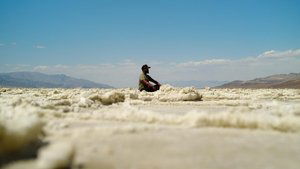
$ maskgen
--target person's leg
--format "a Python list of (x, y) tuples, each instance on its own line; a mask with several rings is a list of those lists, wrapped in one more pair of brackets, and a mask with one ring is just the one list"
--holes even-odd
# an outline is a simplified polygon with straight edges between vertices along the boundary
[(148, 92), (153, 92), (153, 89), (148, 87), (145, 87), (144, 90)]
[(160, 89), (160, 86), (159, 85), (155, 85), (154, 88), (155, 90), (153, 91), (156, 91)]
[[(144, 90), (148, 92), (154, 92), (160, 89), (160, 86), (158, 85), (154, 85), (154, 87), (152, 88), (146, 87), (140, 91)], [(154, 88), (154, 89), (153, 90), (153, 88)]]

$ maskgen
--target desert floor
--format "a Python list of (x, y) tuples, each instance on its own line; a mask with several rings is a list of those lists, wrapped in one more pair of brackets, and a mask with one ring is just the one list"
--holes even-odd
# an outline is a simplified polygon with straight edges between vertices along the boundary
[(52, 169), (56, 168), (93, 169), (200, 169), (259, 169), (263, 168), (274, 169), (280, 169), (284, 168), (295, 169), (300, 168), (300, 90), (285, 89), (214, 89), (176, 88), (165, 84), (161, 90), (153, 93), (140, 92), (135, 89), (34, 89), (16, 88), (0, 88), (0, 168), (23, 168)]

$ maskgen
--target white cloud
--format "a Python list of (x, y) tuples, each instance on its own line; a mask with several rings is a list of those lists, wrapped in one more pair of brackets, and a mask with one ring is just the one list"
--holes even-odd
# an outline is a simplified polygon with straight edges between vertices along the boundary
[(67, 69), (71, 66), (59, 64), (58, 65), (54, 65), (55, 68), (62, 69)]
[(195, 61), (191, 61), (187, 62), (179, 63), (178, 66), (192, 66), (207, 65), (218, 65), (231, 63), (233, 61), (226, 59), (207, 59), (209, 60)]
[(39, 45), (35, 45), (32, 47), (39, 49), (43, 49), (47, 47), (40, 45)]
[[(11, 45), (14, 46), (18, 44), (16, 42), (12, 42), (7, 45)], [(0, 47), (3, 46), (5, 46), (5, 44), (1, 43), (0, 42)]]
[(300, 49), (296, 49), (294, 50), (278, 51), (273, 50), (267, 51), (258, 56), (260, 58), (281, 58), (296, 57), (298, 56), (299, 58), (300, 54)]
[[(254, 78), (261, 77), (273, 74), (283, 73), (300, 72), (300, 53), (300, 49), (294, 49), (296, 50), (276, 51), (273, 50), (262, 53), (261, 55), (238, 59), (223, 59), (223, 58), (203, 60), (193, 61), (177, 63), (173, 63), (165, 66), (165, 69), (161, 68), (162, 72), (169, 72), (163, 77), (173, 80), (224, 80), (228, 81), (233, 80), (245, 80)], [(268, 58), (272, 58), (271, 60)]]
[(49, 66), (39, 65), (41, 66), (35, 66), (33, 69), (33, 71), (45, 71), (49, 69)]
[(27, 64), (0, 64), (0, 72), (9, 72), (24, 71), (32, 71), (32, 66)]
[(126, 59), (122, 62), (118, 63), (118, 65), (127, 66), (134, 66), (137, 64), (135, 63), (131, 60), (130, 59)]
[(296, 49), (294, 50), (279, 51), (271, 50), (267, 51), (257, 56), (244, 58), (240, 59), (233, 60), (227, 59), (212, 59), (196, 61), (192, 61), (180, 63), (179, 63), (174, 64), (178, 66), (189, 67), (194, 67), (206, 65), (219, 65), (238, 64), (258, 64), (262, 62), (262, 59), (271, 58), (277, 59), (284, 58), (300, 57), (300, 49)]

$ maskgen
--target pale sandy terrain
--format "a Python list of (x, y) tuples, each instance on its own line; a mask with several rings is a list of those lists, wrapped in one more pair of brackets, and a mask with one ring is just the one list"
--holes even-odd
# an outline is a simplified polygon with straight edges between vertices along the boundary
[(135, 89), (20, 89), (0, 88), (0, 155), (2, 168), (21, 168), (52, 169), (56, 168), (119, 169), (224, 169), (296, 169), (300, 168), (300, 90), (288, 89), (213, 89), (175, 88), (165, 84), (160, 91), (152, 93), (139, 92)]

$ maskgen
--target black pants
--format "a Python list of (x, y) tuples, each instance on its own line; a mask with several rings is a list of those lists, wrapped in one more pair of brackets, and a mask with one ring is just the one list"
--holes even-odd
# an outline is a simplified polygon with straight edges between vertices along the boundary
[(150, 92), (154, 92), (160, 89), (160, 86), (158, 85), (154, 85), (154, 87), (152, 88), (146, 87), (140, 90), (141, 91), (146, 90), (144, 91)]

